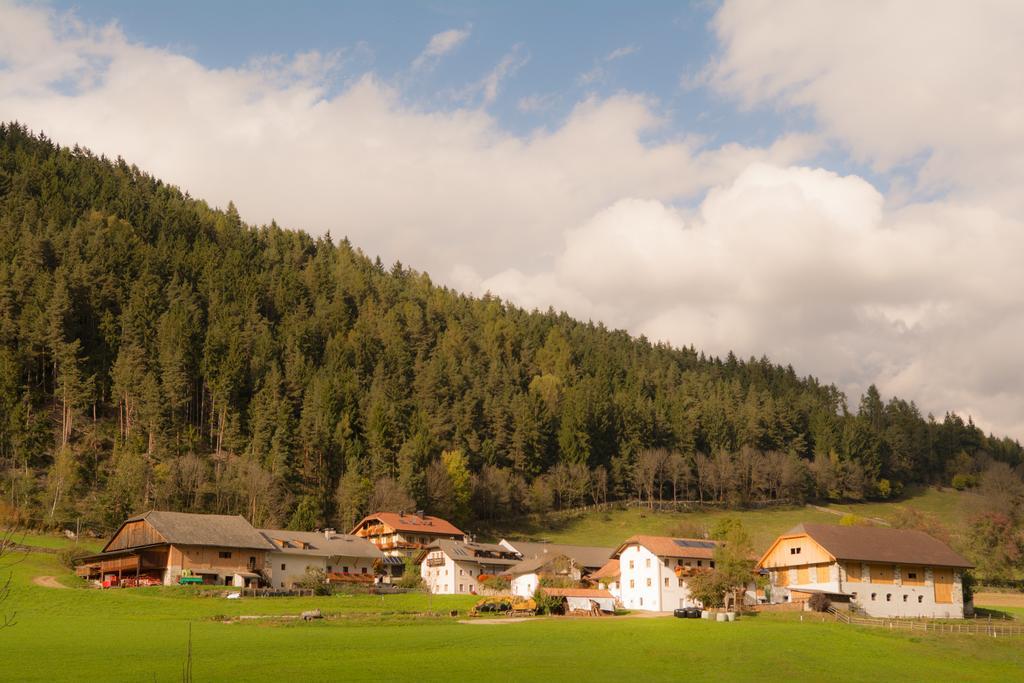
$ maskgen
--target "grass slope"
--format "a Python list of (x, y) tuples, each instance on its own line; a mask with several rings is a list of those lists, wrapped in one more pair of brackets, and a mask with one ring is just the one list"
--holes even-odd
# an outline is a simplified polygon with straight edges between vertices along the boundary
[[(101, 680), (122, 681), (180, 681), (189, 623), (192, 627), (194, 680), (392, 680), (412, 675), (421, 680), (519, 680), (681, 678), (692, 680), (734, 679), (875, 681), (892, 679), (990, 681), (1020, 680), (1024, 675), (1024, 648), (1021, 640), (891, 632), (815, 622), (792, 614), (760, 615), (729, 624), (667, 618), (542, 619), (498, 625), (465, 625), (447, 617), (424, 617), (422, 611), (468, 610), (473, 597), (419, 595), (227, 600), (173, 587), (106, 591), (44, 588), (31, 583), (34, 576), (55, 575), (73, 583), (52, 554), (30, 553), (9, 568), (15, 577), (12, 596), (4, 611), (17, 610), (17, 625), (0, 633), (0, 652), (4, 660), (3, 679), (25, 681)], [(315, 607), (336, 618), (314, 623), (263, 621), (221, 623), (215, 616), (293, 614)]]
[(903, 509), (908, 508), (934, 515), (951, 530), (957, 529), (974, 496), (949, 489), (914, 489), (900, 500), (891, 502), (812, 506), (735, 511), (660, 512), (636, 508), (582, 513), (570, 517), (556, 515), (526, 520), (489, 530), (488, 535), (495, 537), (522, 538), (583, 545), (616, 546), (632, 534), (673, 535), (683, 529), (700, 528), (711, 529), (719, 519), (736, 516), (742, 520), (757, 549), (764, 549), (779, 535), (802, 522), (837, 523), (846, 514), (889, 522), (897, 517)]

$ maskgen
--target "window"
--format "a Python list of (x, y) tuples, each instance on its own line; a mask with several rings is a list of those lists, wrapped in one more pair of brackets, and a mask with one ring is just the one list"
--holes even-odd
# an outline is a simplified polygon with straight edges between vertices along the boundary
[(907, 602), (908, 600), (908, 595), (905, 594), (901, 597), (903, 597), (903, 602)]
[(283, 588), (285, 587), (285, 585), (283, 581), (280, 582), (280, 587)]
[(886, 594), (886, 602), (891, 602), (892, 594)]
[(664, 587), (667, 588), (669, 587), (669, 579), (670, 578), (666, 577), (664, 579)]
[(634, 560), (629, 560), (629, 567), (630, 569), (634, 569)]
[(677, 562), (677, 566), (683, 566), (683, 561), (682, 559), (678, 559)]
[(463, 592), (463, 590), (464, 584), (459, 584), (459, 592)]
[(917, 598), (918, 603), (922, 603), (923, 601), (923, 596), (921, 595), (920, 594)]
[(282, 571), (286, 570), (286, 564), (284, 563), (281, 564), (281, 569)]
[(715, 561), (713, 560), (712, 559), (709, 563), (710, 568), (715, 568)]
[(909, 579), (913, 580), (917, 578), (917, 573), (915, 572), (908, 572), (907, 577)]
[(669, 567), (670, 565), (670, 560), (666, 558), (664, 561), (664, 565), (665, 567)]
[(646, 585), (647, 587), (651, 587), (652, 585), (652, 580), (649, 576), (646, 580)]
[(459, 573), (460, 576), (464, 575), (464, 570), (460, 568)]
[(679, 578), (678, 581), (678, 587), (682, 588), (683, 586), (684, 588), (684, 580), (681, 578)]
[(635, 581), (634, 579), (630, 579), (630, 583), (629, 581), (630, 588), (635, 588)]
[(220, 551), (218, 554), (220, 559), (229, 559), (232, 557), (232, 553), (228, 551)]
[(331, 565), (327, 565), (326, 568), (326, 572), (330, 573), (333, 571), (333, 567)]
[(871, 596), (871, 601), (875, 601), (877, 596), (877, 594), (876, 593), (872, 593)]
[(650, 558), (646, 558), (645, 566), (648, 568), (652, 567), (651, 566), (651, 562)]
[(347, 566), (343, 566), (342, 569), (342, 573), (346, 573), (346, 575), (349, 571), (349, 569)]
[(702, 560), (697, 560), (697, 567), (702, 567)]
[(796, 555), (801, 554), (801, 547), (790, 547), (790, 552), (792, 555)]
[(360, 569), (362, 574), (367, 574), (367, 569), (368, 568), (364, 567)]

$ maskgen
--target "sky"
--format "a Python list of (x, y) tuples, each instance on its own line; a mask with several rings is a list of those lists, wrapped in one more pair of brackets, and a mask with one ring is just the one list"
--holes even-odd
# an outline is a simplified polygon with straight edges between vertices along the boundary
[(554, 308), (658, 341), (694, 346), (714, 355), (766, 356), (846, 390), (853, 408), (868, 385), (913, 401), (926, 413), (958, 412), (988, 431), (1024, 438), (1024, 61), (1024, 2), (946, 0), (646, 2), (288, 2), (55, 2), (31, 4), (0, 0), (0, 120), (18, 120), (60, 142), (124, 159), (220, 208), (234, 201), (244, 219), (348, 238), (367, 254), (428, 272), (435, 281), (476, 295), (490, 292), (525, 308)]

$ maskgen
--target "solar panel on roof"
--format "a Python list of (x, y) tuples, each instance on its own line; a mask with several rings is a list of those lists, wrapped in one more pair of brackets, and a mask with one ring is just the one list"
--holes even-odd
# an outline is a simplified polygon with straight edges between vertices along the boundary
[(713, 549), (717, 546), (715, 543), (708, 541), (700, 541), (684, 539), (677, 539), (673, 541), (678, 546), (686, 548), (694, 548)]

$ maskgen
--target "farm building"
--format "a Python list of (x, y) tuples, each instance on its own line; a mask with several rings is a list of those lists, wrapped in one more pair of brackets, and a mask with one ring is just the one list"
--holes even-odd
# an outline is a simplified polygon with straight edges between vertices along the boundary
[(699, 602), (691, 598), (686, 578), (695, 573), (715, 568), (714, 551), (720, 543), (710, 540), (638, 535), (628, 539), (616, 549), (615, 556), (619, 562), (620, 599), (626, 608), (647, 611), (668, 611), (683, 607), (700, 606)]
[(520, 555), (504, 546), (498, 545), (440, 539), (434, 542), (422, 551), (418, 559), (421, 569), (421, 576), (431, 593), (439, 594), (478, 594), (481, 588), (480, 577), (506, 573), (508, 569), (521, 561)]
[(962, 618), (965, 612), (962, 584), (963, 571), (972, 566), (944, 543), (921, 531), (873, 527), (801, 524), (777, 539), (759, 560), (757, 567), (768, 572), (770, 582), (769, 601), (775, 603), (807, 600), (815, 593), (826, 593), (834, 602), (848, 602), (872, 616), (901, 617)]
[(525, 597), (529, 597), (546, 581), (560, 583), (564, 585), (578, 585), (582, 578), (584, 572), (574, 559), (562, 553), (550, 553), (526, 559), (510, 568), (507, 573), (511, 578), (511, 589), (514, 595)]
[[(512, 586), (515, 595), (530, 596), (540, 583), (541, 576), (546, 573), (552, 574), (566, 571), (565, 559), (573, 566), (571, 572), (577, 581), (602, 567), (611, 556), (614, 549), (610, 547), (599, 547), (519, 541), (502, 539), (499, 544), (519, 554), (523, 557), (523, 563), (512, 570), (513, 579)], [(561, 564), (551, 561), (559, 557), (565, 558)]]
[(551, 598), (560, 598), (562, 602), (562, 613), (569, 615), (578, 614), (588, 614), (598, 616), (602, 613), (615, 613), (615, 598), (606, 590), (587, 588), (564, 588), (544, 587), (540, 590)]
[(151, 511), (124, 521), (100, 553), (80, 559), (76, 573), (87, 578), (127, 580), (131, 583), (144, 582), (175, 584), (184, 572), (201, 578), (203, 583), (240, 586), (259, 584), (268, 555), (275, 547), (241, 516), (197, 514), (161, 511)]
[(385, 512), (378, 512), (365, 517), (352, 529), (351, 534), (366, 539), (375, 545), (384, 555), (383, 563), (390, 565), (393, 576), (401, 575), (404, 565), (403, 557), (414, 558), (424, 549), (436, 541), (443, 539), (461, 541), (466, 540), (466, 535), (451, 523), (443, 519), (418, 512), (414, 514)]
[(303, 532), (283, 530), (264, 529), (259, 531), (275, 548), (269, 552), (265, 574), (267, 582), (274, 588), (290, 588), (303, 579), (309, 569), (317, 569), (325, 572), (330, 580), (340, 583), (349, 582), (373, 582), (376, 573), (383, 573), (381, 551), (366, 539), (347, 534), (338, 534), (332, 529), (315, 532)]

